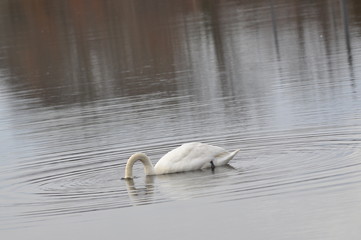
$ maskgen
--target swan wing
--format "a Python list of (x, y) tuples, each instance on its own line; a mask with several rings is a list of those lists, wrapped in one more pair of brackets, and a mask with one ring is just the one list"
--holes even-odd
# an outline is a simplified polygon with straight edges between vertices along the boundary
[(177, 148), (169, 152), (160, 159), (155, 166), (155, 170), (157, 174), (161, 174), (179, 172), (187, 171), (196, 170), (204, 168), (211, 167), (210, 163), (212, 160), (215, 166), (219, 166), (227, 164), (233, 157), (238, 151), (233, 152), (231, 153), (220, 147), (215, 146), (197, 142), (193, 142), (184, 144)]

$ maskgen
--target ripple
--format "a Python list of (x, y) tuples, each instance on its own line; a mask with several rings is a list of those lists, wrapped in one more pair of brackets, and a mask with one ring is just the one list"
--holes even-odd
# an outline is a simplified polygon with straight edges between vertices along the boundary
[[(1, 206), (8, 210), (2, 216), (10, 226), (12, 222), (22, 222), (28, 224), (60, 216), (142, 205), (197, 198), (206, 198), (216, 202), (224, 202), (287, 194), (317, 194), (326, 191), (344, 191), (348, 188), (356, 188), (361, 186), (360, 137), (361, 133), (350, 127), (311, 128), (288, 131), (266, 131), (249, 134), (244, 138), (238, 138), (232, 133), (217, 136), (221, 139), (228, 139), (221, 143), (231, 149), (241, 146), (242, 150), (228, 167), (217, 168), (213, 173), (208, 170), (157, 176), (144, 178), (141, 166), (136, 167), (134, 173), (138, 178), (131, 182), (121, 180), (127, 157), (137, 150), (137, 146), (115, 150), (117, 145), (92, 151), (73, 151), (68, 153), (44, 156), (37, 161), (2, 170), (2, 179), (4, 180), (0, 186), (8, 199), (15, 199), (10, 205), (8, 200), (3, 200)], [(162, 142), (138, 147), (156, 158), (160, 156), (158, 152), (166, 152), (173, 148), (174, 143), (168, 144)], [(207, 138), (211, 144), (217, 138)]]

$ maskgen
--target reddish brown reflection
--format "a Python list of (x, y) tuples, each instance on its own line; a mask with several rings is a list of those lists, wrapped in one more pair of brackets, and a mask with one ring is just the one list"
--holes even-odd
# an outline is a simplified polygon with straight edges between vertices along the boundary
[[(217, 70), (220, 78), (230, 78), (227, 68), (227, 56), (224, 49), (230, 35), (239, 33), (226, 29), (229, 25), (228, 19), (234, 7), (250, 14), (234, 19), (248, 22), (247, 27), (256, 31), (263, 31), (260, 27), (261, 22), (274, 22), (267, 27), (273, 28), (274, 36), (269, 36), (270, 50), (277, 49), (279, 56), (283, 54), (278, 41), (282, 37), (277, 31), (287, 31), (287, 27), (290, 22), (296, 22), (300, 38), (296, 44), (302, 55), (303, 33), (304, 24), (311, 18), (322, 27), (321, 35), (329, 36), (342, 20), (339, 1), (329, 0), (320, 0), (307, 3), (300, 0), (287, 1), (283, 0), (243, 0), (239, 1), (213, 0), (177, 0), (173, 1), (157, 0), (128, 0), (124, 1), (80, 0), (54, 1), (44, 0), (8, 0), (1, 3), (1, 17), (0, 28), (2, 32), (0, 38), (1, 44), (4, 48), (4, 58), (1, 62), (1, 68), (9, 70), (12, 85), (22, 89), (33, 89), (36, 96), (42, 98), (49, 104), (68, 103), (117, 96), (157, 92), (172, 92), (176, 90), (179, 75), (191, 81), (195, 76), (190, 72), (191, 64), (189, 43), (191, 38), (211, 37), (217, 56)], [(348, 0), (350, 25), (359, 27), (361, 21), (358, 13), (361, 6), (358, 0)], [(194, 23), (201, 22), (209, 32), (204, 35), (188, 27)], [(326, 41), (325, 47), (331, 49), (332, 45)]]

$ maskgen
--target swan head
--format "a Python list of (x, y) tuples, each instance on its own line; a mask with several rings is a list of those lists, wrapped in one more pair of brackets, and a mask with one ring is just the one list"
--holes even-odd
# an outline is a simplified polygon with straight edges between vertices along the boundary
[(144, 168), (145, 175), (154, 175), (154, 168), (150, 160), (146, 154), (142, 153), (135, 153), (128, 159), (125, 170), (125, 174), (124, 179), (133, 179), (133, 169), (134, 163), (138, 161), (139, 160), (143, 164)]

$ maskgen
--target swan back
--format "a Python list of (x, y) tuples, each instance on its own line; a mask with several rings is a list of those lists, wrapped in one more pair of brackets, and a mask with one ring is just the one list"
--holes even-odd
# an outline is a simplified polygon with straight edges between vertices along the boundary
[(236, 154), (239, 150), (233, 152), (229, 152), (224, 149), (220, 147), (215, 146), (197, 142), (193, 142), (184, 144), (177, 148), (169, 152), (160, 159), (157, 163), (154, 168), (155, 174), (162, 174), (195, 170), (211, 167), (211, 160), (215, 166), (221, 166), (227, 164)]

